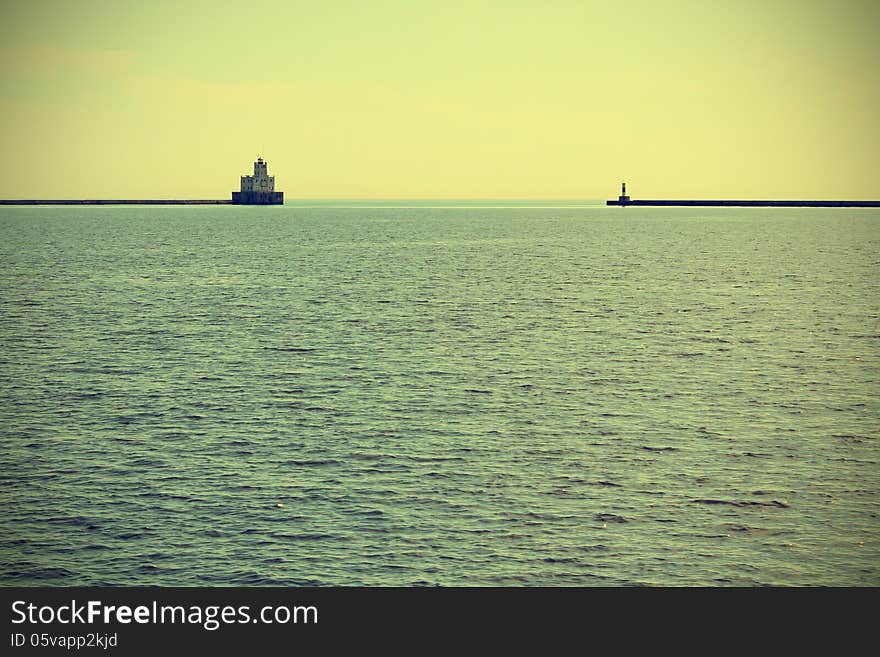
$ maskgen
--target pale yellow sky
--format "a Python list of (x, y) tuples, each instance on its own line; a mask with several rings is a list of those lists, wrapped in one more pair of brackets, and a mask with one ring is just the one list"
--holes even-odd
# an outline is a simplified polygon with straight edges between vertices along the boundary
[(880, 3), (872, 0), (706, 0), (605, 2), (546, 0), (496, 2), (342, 1), (224, 2), (220, 1), (36, 0), (18, 4), (3, 0), (0, 9), (0, 198), (227, 198), (261, 151), (286, 198), (499, 198), (594, 199), (616, 197), (620, 180), (627, 180), (633, 198), (880, 198)]

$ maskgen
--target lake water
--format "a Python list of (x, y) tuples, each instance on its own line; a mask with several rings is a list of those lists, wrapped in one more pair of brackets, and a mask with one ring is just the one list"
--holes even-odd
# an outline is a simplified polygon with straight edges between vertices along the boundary
[(282, 207), (8, 207), (0, 210), (0, 425), (3, 447), (0, 456), (0, 585), (880, 585), (880, 211), (855, 209), (687, 208), (609, 208), (547, 203), (444, 205), (424, 203), (286, 205)]

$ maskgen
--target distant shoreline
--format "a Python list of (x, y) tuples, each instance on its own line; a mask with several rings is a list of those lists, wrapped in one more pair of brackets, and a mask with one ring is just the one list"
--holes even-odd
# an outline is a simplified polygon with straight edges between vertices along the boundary
[[(327, 207), (331, 204), (337, 204), (341, 207), (361, 207), (365, 206), (388, 207), (457, 207), (465, 204), (469, 207), (546, 207), (574, 207), (632, 206), (651, 207), (763, 207), (880, 208), (880, 201), (872, 200), (678, 200), (671, 199), (641, 200), (556, 199), (339, 199), (316, 199), (300, 198), (289, 200), (283, 204), (298, 207)], [(0, 206), (58, 206), (129, 205), (243, 205), (227, 199), (0, 199)]]

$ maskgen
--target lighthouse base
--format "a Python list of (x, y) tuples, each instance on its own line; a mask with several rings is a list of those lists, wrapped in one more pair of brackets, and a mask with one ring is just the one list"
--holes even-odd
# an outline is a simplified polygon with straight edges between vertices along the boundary
[(283, 204), (283, 192), (253, 192), (248, 191), (244, 192), (232, 192), (232, 203), (246, 205), (270, 205)]

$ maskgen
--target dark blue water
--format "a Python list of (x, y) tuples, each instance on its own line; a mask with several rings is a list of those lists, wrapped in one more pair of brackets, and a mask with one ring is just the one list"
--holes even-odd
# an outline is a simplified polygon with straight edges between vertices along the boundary
[(0, 209), (0, 364), (2, 452), (0, 459), (0, 583), (34, 585), (435, 585), (880, 585), (880, 288), (880, 212), (874, 210), (737, 208), (437, 207), (416, 207), (65, 207)]

